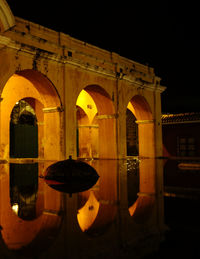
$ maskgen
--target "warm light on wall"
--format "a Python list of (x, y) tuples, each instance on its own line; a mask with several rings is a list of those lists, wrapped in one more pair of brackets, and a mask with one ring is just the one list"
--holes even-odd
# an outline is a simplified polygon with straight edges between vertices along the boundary
[(137, 116), (135, 114), (135, 110), (132, 104), (130, 103), (132, 102), (129, 102), (127, 108), (135, 115), (133, 116)]
[[(54, 87), (49, 80), (45, 77), (39, 72), (31, 69), (21, 70), (18, 74), (13, 74), (8, 80), (3, 89), (1, 96), (2, 99), (1, 104), (1, 112), (0, 135), (1, 143), (0, 152), (0, 156), (7, 159), (10, 155), (9, 153), (10, 149), (10, 116), (13, 108), (19, 100), (25, 100), (31, 105), (35, 111), (38, 123), (38, 156), (42, 158), (49, 159), (57, 159), (61, 157), (60, 132), (60, 120), (61, 112), (44, 112), (43, 108), (56, 107), (60, 107), (62, 106), (58, 95)], [(52, 145), (55, 152), (52, 153)]]
[(135, 211), (137, 207), (137, 201), (130, 207), (129, 207), (128, 211), (129, 210), (130, 217), (131, 216), (133, 216)]
[(97, 112), (97, 108), (95, 103), (90, 95), (84, 90), (82, 90), (78, 97), (76, 104), (76, 105), (81, 107), (87, 115), (89, 119), (89, 122), (92, 123), (92, 121)]
[(16, 215), (18, 215), (19, 207), (20, 206), (16, 203), (15, 203), (12, 205), (12, 209)]

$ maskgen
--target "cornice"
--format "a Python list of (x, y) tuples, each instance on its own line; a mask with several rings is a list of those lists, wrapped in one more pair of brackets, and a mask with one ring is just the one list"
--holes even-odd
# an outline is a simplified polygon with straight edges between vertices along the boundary
[[(33, 46), (27, 44), (21, 43), (3, 35), (0, 35), (0, 46), (16, 50), (19, 52), (34, 56), (56, 62), (66, 65), (70, 65), (95, 73), (118, 80), (124, 81), (137, 88), (144, 89), (151, 91), (156, 91), (161, 93), (167, 88), (160, 85), (160, 78), (151, 73), (145, 73), (144, 71), (140, 71), (136, 70), (133, 66), (134, 62), (124, 59), (127, 63), (120, 62), (120, 56), (114, 53), (112, 57), (110, 62), (100, 59), (95, 58), (95, 56), (88, 55), (82, 52), (80, 56), (79, 55), (69, 56), (65, 55), (65, 50), (61, 51), (61, 47), (57, 45), (58, 51), (57, 53), (49, 51)], [(101, 62), (107, 62), (108, 66), (101, 66)], [(87, 61), (87, 56), (89, 58)], [(77, 53), (80, 54), (77, 50)]]

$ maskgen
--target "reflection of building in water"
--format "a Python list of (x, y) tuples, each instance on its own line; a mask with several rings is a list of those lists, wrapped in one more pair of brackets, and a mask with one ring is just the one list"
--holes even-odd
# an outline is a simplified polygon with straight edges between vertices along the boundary
[(163, 155), (167, 157), (167, 156), (190, 157), (200, 157), (200, 134), (199, 136), (200, 128), (200, 113), (195, 113), (170, 114), (162, 115), (162, 121), (163, 143)]
[[(11, 139), (16, 138), (16, 131), (10, 130), (11, 113), (18, 102), (27, 102), (31, 106), (37, 120), (37, 127), (33, 133), (30, 128), (26, 127), (26, 136), (34, 141), (28, 148), (33, 151), (37, 146), (37, 152), (33, 152), (26, 156), (44, 159), (62, 159), (71, 156), (102, 158), (125, 158), (130, 155), (139, 155), (143, 157), (162, 156), (161, 119), (161, 92), (165, 89), (160, 84), (160, 78), (155, 75), (153, 68), (133, 61), (111, 52), (99, 48), (73, 38), (68, 35), (55, 31), (14, 16), (5, 0), (0, 0), (0, 98), (1, 102), (0, 125), (0, 157), (7, 158), (14, 156)], [(127, 109), (132, 116), (131, 120), (126, 120)], [(35, 134), (36, 138), (31, 138), (31, 134)], [(22, 151), (21, 157), (25, 156)]]
[[(100, 176), (99, 180), (90, 190), (72, 195), (61, 193), (51, 188), (39, 177), (37, 191), (35, 190), (36, 199), (34, 206), (37, 213), (34, 212), (34, 218), (25, 218), (15, 212), (12, 205), (13, 197), (10, 198), (11, 189), (19, 183), (15, 174), (13, 179), (9, 182), (9, 168), (8, 164), (1, 165), (0, 190), (0, 195), (1, 199), (0, 208), (0, 224), (1, 228), (0, 237), (0, 257), (14, 258), (18, 255), (24, 255), (25, 257), (31, 254), (38, 258), (64, 258), (89, 258), (99, 255), (103, 258), (112, 256), (116, 258), (124, 258), (125, 253), (133, 256), (145, 254), (158, 246), (163, 233), (162, 184), (162, 164), (152, 159), (143, 159), (139, 164), (135, 161), (119, 160), (94, 160), (90, 162), (95, 168)], [(24, 179), (24, 186), (34, 184), (26, 181), (26, 171), (20, 174)], [(38, 166), (39, 174), (49, 165), (40, 163)], [(30, 164), (23, 166), (18, 164), (17, 167), (26, 169), (35, 164)], [(13, 168), (10, 173), (16, 173)], [(26, 197), (30, 197), (29, 190)], [(160, 170), (158, 175), (155, 170)], [(24, 188), (23, 196), (26, 196)]]
[(38, 213), (40, 213), (40, 211), (36, 205), (38, 189), (38, 164), (10, 164), (10, 201), (12, 208), (19, 217), (25, 220), (30, 220), (38, 217)]
[[(50, 189), (48, 186), (44, 185), (43, 179), (38, 178), (38, 168), (37, 164), (10, 164), (10, 171), (8, 163), (1, 166), (2, 168), (0, 182), (0, 194), (1, 198), (0, 209), (0, 215), (1, 235), (0, 239), (1, 251), (0, 257), (4, 258), (5, 257), (13, 258), (15, 256), (10, 251), (18, 251), (20, 255), (29, 256), (31, 253), (34, 257), (36, 253), (40, 253), (48, 247), (51, 246), (53, 240), (57, 235), (61, 222), (60, 209), (61, 211), (61, 197), (59, 193)], [(39, 165), (39, 170), (42, 170), (43, 166)]]
[(165, 191), (169, 193), (174, 193), (182, 195), (186, 195), (187, 193), (193, 196), (195, 192), (199, 193), (200, 185), (200, 167), (199, 158), (197, 161), (188, 159), (186, 160), (182, 159), (169, 159), (165, 161), (163, 172), (164, 176), (164, 181)]
[(95, 187), (85, 193), (79, 193), (79, 200), (81, 208), (78, 211), (77, 217), (79, 225), (83, 232), (85, 232), (91, 235), (98, 235), (106, 231), (110, 226), (113, 222), (116, 217), (117, 211), (117, 164), (115, 160), (111, 161), (106, 161), (106, 163), (97, 161), (93, 162), (92, 165), (97, 167), (97, 169), (100, 175), (98, 182)]

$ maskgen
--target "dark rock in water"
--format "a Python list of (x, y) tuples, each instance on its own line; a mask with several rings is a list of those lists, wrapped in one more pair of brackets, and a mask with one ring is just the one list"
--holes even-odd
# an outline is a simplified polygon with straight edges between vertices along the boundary
[(56, 190), (68, 193), (72, 193), (81, 192), (90, 189), (97, 181), (99, 177), (99, 176), (94, 168), (88, 164), (82, 161), (78, 160), (74, 160), (70, 158), (70, 159), (65, 160), (57, 162), (48, 167), (45, 172), (45, 176), (44, 178), (46, 183), (51, 187)]

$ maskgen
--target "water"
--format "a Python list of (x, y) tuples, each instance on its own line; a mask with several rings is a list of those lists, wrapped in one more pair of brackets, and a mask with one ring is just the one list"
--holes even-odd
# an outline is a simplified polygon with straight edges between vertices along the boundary
[[(0, 258), (60, 258), (152, 258), (166, 258), (170, 256), (172, 249), (177, 248), (175, 253), (180, 254), (181, 244), (187, 244), (194, 249), (196, 254), (195, 238), (199, 232), (198, 225), (199, 214), (197, 210), (199, 202), (198, 195), (198, 184), (193, 192), (191, 185), (177, 184), (173, 186), (172, 168), (166, 172), (166, 160), (144, 159), (140, 160), (130, 159), (128, 160), (93, 160), (87, 162), (95, 168), (100, 177), (96, 184), (89, 190), (72, 195), (54, 190), (46, 184), (42, 176), (45, 170), (52, 162), (33, 163), (25, 163), (12, 161), (12, 163), (0, 163), (0, 191), (1, 195), (0, 208)], [(188, 181), (197, 181), (199, 175), (197, 170)], [(171, 230), (166, 233), (166, 225)], [(165, 190), (163, 186), (163, 180), (165, 184)], [(162, 176), (164, 171), (164, 179)]]
[[(157, 252), (155, 252), (145, 257), (147, 259), (156, 259), (160, 258), (165, 259), (172, 257), (177, 258), (200, 258), (199, 242), (200, 226), (199, 220), (200, 218), (200, 167), (199, 169), (200, 160), (196, 158), (188, 158), (184, 159), (176, 158), (178, 159), (164, 160), (164, 199), (165, 223), (168, 229), (165, 234), (165, 240), (161, 244)], [(180, 164), (184, 164), (186, 166), (181, 168)], [(192, 166), (193, 164), (199, 167)]]

